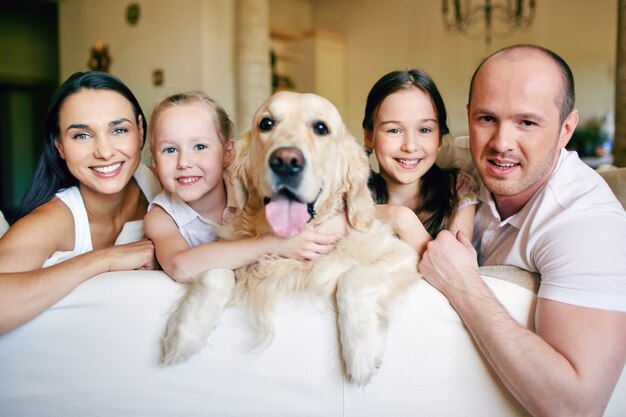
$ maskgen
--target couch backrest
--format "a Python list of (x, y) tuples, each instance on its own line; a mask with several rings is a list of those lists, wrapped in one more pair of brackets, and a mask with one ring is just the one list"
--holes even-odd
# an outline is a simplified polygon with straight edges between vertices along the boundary
[(2, 212), (0, 210), (0, 237), (8, 230), (9, 226), (8, 222), (6, 221), (4, 216)]
[(612, 169), (599, 172), (601, 176), (605, 179), (624, 208), (626, 211), (626, 166), (621, 168)]

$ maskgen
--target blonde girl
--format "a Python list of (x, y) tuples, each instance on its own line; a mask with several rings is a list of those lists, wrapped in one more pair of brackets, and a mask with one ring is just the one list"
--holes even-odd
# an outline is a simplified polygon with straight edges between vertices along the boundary
[(224, 109), (212, 99), (200, 92), (184, 92), (167, 97), (154, 108), (150, 121), (149, 138), (154, 165), (165, 190), (152, 202), (145, 220), (146, 234), (154, 243), (157, 260), (165, 272), (178, 282), (186, 282), (206, 270), (219, 268), (234, 269), (255, 262), (261, 255), (272, 254), (299, 259), (311, 259), (332, 249), (341, 234), (337, 233), (323, 234), (317, 231), (305, 231), (294, 237), (286, 238), (270, 235), (233, 241), (219, 241), (215, 232), (216, 225), (222, 223), (227, 209), (228, 196), (223, 174), (225, 168), (229, 166), (233, 155), (234, 126)]

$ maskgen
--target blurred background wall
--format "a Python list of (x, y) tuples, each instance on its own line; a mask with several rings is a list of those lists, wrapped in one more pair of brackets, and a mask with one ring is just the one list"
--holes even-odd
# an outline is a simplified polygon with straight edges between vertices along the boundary
[[(256, 0), (268, 4), (270, 17), (265, 30), (268, 37), (267, 63), (273, 66), (273, 78), (268, 77), (267, 83), (277, 88), (314, 92), (325, 96), (336, 104), (349, 128), (358, 139), (362, 138), (361, 123), (366, 96), (373, 83), (386, 72), (396, 69), (423, 68), (435, 79), (448, 108), (451, 133), (455, 136), (467, 134), (465, 107), (470, 76), (480, 61), (497, 49), (514, 43), (534, 43), (550, 48), (562, 56), (572, 67), (576, 81), (577, 104), (582, 124), (598, 124), (605, 116), (615, 113), (615, 88), (618, 0), (536, 0), (535, 18), (531, 26), (503, 38), (494, 37), (489, 45), (481, 36), (472, 38), (445, 30), (442, 19), (442, 1), (429, 0)], [(52, 90), (73, 72), (87, 70), (92, 50), (97, 44), (106, 46), (110, 63), (108, 70), (128, 84), (137, 96), (148, 116), (156, 102), (172, 92), (191, 89), (202, 89), (222, 104), (235, 120), (241, 133), (249, 128), (249, 120), (238, 120), (237, 104), (239, 95), (237, 77), (256, 77), (256, 71), (239, 64), (237, 50), (241, 37), (258, 36), (259, 28), (237, 27), (237, 7), (244, 4), (242, 12), (257, 13), (243, 0), (0, 0), (0, 136), (2, 147), (0, 194), (0, 209), (10, 214), (19, 202), (28, 183), (39, 151), (41, 119)]]

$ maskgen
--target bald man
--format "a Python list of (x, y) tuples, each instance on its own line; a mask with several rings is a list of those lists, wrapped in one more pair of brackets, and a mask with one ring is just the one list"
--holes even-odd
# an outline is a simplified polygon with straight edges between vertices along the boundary
[[(467, 108), (472, 159), (482, 181), (473, 242), (467, 235), (442, 232), (429, 245), (418, 267), (425, 279), (445, 295), (458, 313), (486, 358), (505, 385), (532, 415), (574, 416), (603, 414), (626, 361), (626, 213), (602, 178), (565, 147), (578, 123), (578, 113), (574, 106), (574, 83), (571, 71), (563, 59), (551, 51), (534, 45), (516, 45), (496, 52), (481, 63), (472, 78)], [(535, 315), (535, 333), (520, 326), (498, 302), (479, 275), (478, 265), (513, 265), (542, 275)]]

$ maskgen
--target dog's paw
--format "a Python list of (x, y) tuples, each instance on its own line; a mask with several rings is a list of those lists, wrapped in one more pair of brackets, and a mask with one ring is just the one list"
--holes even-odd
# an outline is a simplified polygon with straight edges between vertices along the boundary
[(346, 371), (350, 379), (359, 385), (363, 386), (369, 383), (372, 378), (381, 366), (386, 343), (385, 334), (376, 330), (377, 334), (359, 338), (356, 340), (345, 340), (342, 333), (343, 353), (346, 366)]
[(206, 338), (204, 332), (199, 332), (191, 328), (183, 323), (177, 322), (177, 318), (175, 314), (170, 320), (166, 334), (162, 341), (163, 354), (162, 359), (163, 364), (170, 365), (186, 361), (193, 355), (199, 351), (206, 342)]
[(382, 364), (382, 358), (367, 358), (363, 357), (362, 360), (355, 360), (351, 366), (346, 365), (353, 370), (348, 369), (348, 378), (355, 383), (360, 386), (364, 386), (368, 384), (371, 380)]
[(163, 364), (173, 364), (185, 361), (200, 350), (205, 344), (209, 336), (217, 325), (226, 306), (230, 302), (235, 284), (234, 275), (231, 270), (219, 269), (213, 269), (200, 274), (191, 285), (187, 294), (169, 320), (165, 336), (162, 341), (163, 353), (162, 360)]
[(359, 305), (353, 302), (350, 309), (342, 309), (338, 318), (343, 355), (346, 367), (346, 371), (351, 380), (360, 385), (366, 385), (377, 371), (382, 364), (382, 358), (385, 350), (387, 333), (376, 313), (365, 305)]

